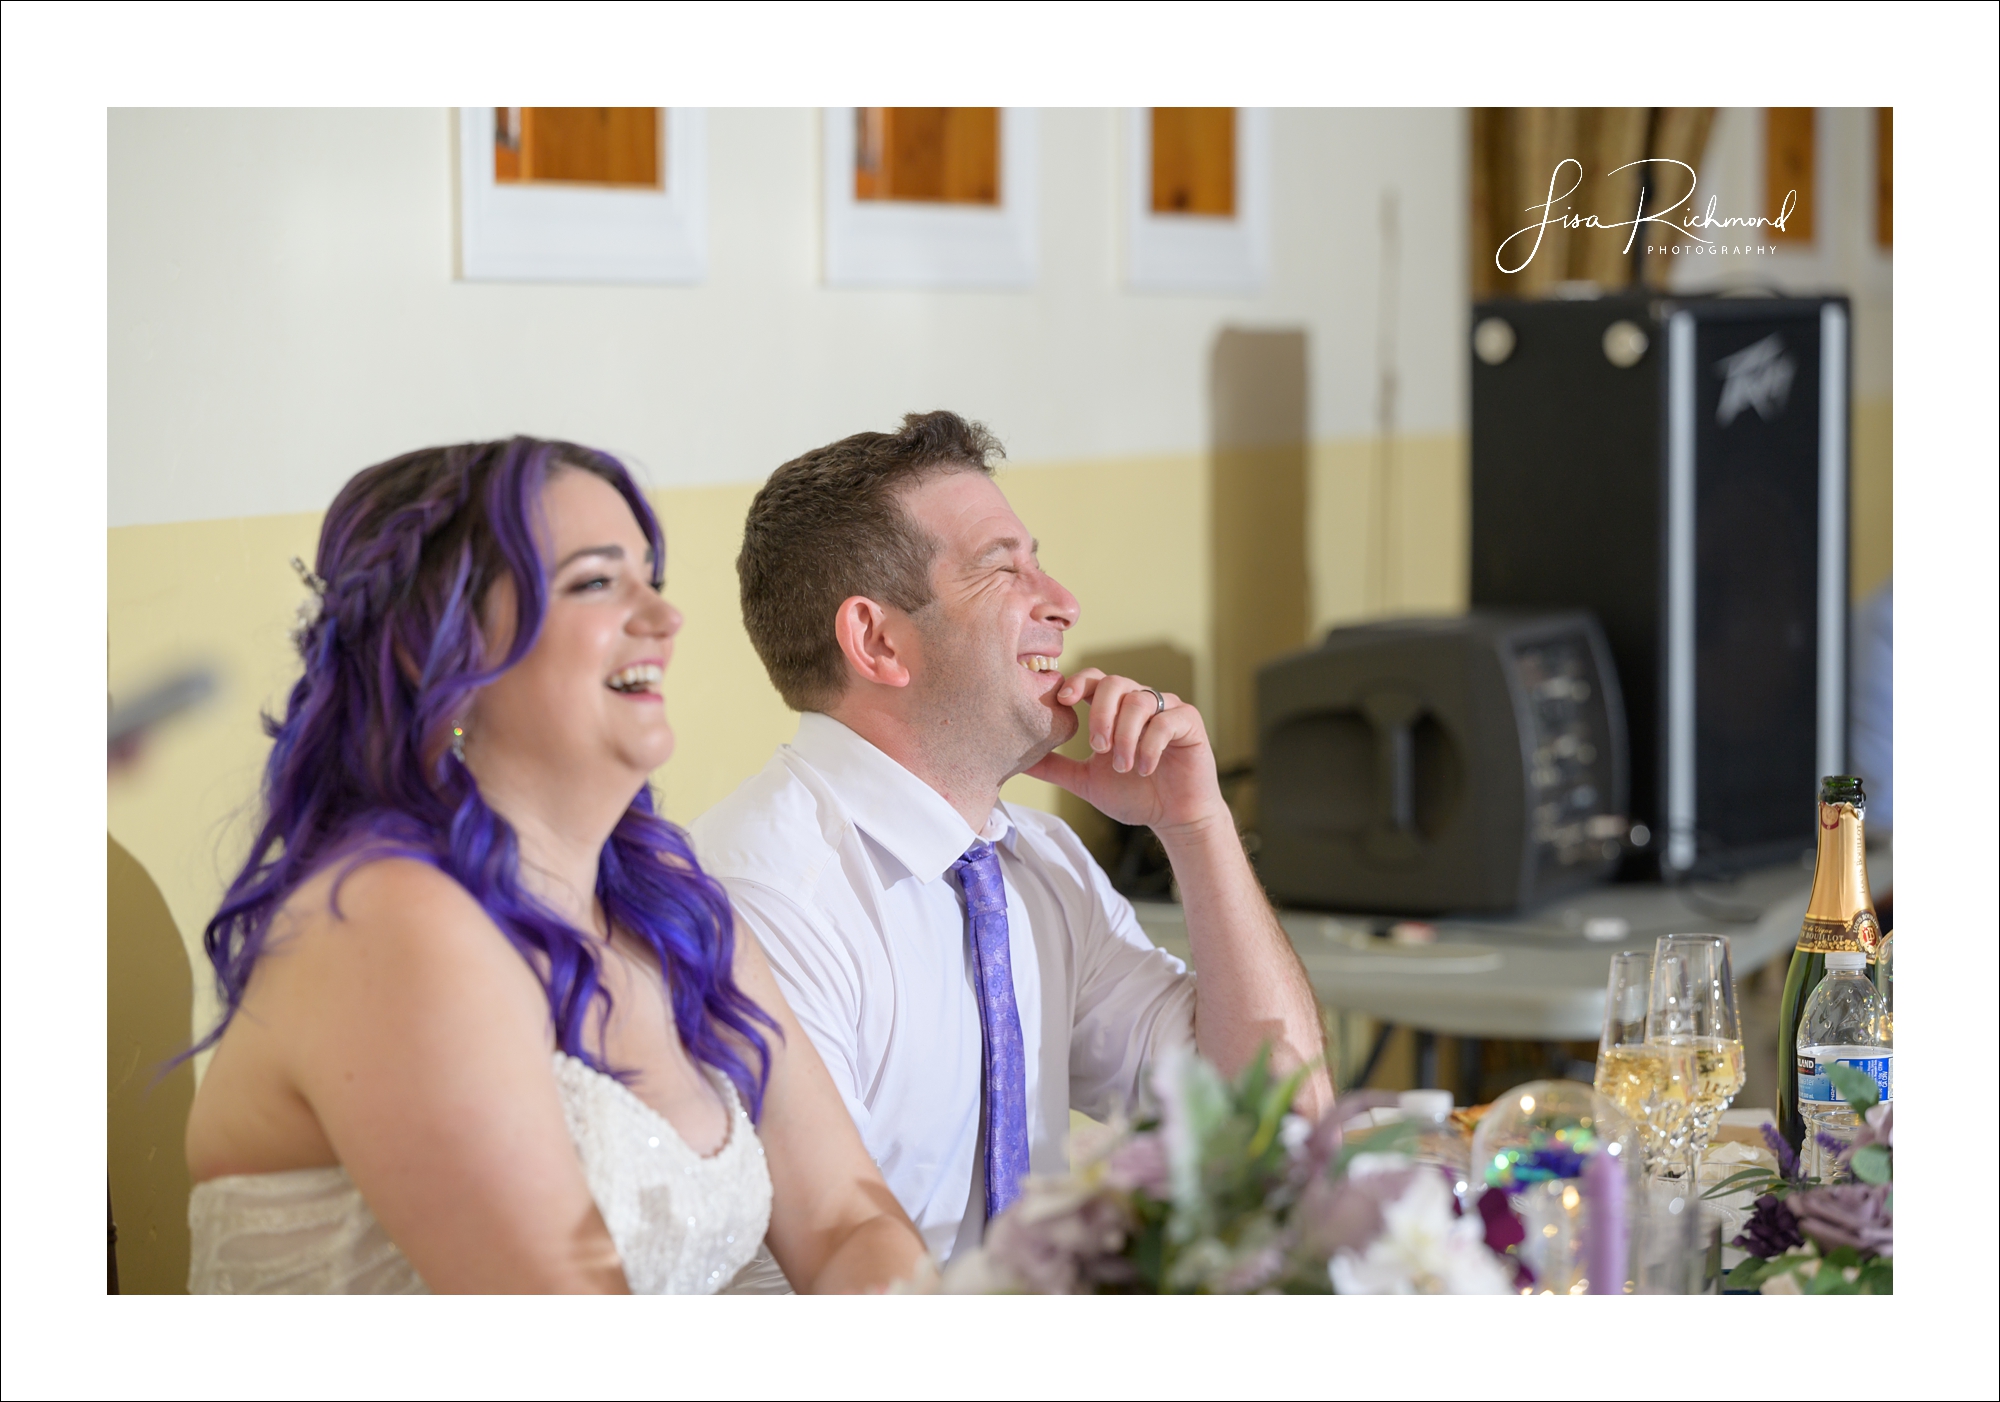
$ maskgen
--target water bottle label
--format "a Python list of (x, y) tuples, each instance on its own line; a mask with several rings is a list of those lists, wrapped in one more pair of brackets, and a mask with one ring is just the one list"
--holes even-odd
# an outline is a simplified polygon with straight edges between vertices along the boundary
[(1879, 1055), (1837, 1055), (1821, 1056), (1806, 1052), (1799, 1053), (1797, 1058), (1798, 1098), (1801, 1104), (1844, 1105), (1844, 1101), (1827, 1075), (1826, 1068), (1837, 1063), (1867, 1074), (1876, 1082), (1880, 1102), (1889, 1103), (1892, 1099), (1892, 1054), (1886, 1051)]

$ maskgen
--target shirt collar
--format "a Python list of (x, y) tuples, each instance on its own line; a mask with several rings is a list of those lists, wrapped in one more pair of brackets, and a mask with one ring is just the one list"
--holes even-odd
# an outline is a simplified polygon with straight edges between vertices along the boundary
[(1017, 829), (1004, 804), (996, 804), (982, 832), (972, 832), (962, 815), (933, 788), (853, 730), (824, 713), (805, 712), (789, 749), (826, 779), (848, 817), (923, 884), (939, 879), (976, 839), (996, 844), (1011, 844)]

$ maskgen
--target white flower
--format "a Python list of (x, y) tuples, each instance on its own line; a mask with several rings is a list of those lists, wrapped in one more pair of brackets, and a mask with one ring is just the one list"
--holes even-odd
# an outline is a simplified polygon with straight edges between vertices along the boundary
[(940, 1290), (948, 1294), (979, 1294), (1020, 1293), (1026, 1288), (1018, 1275), (997, 1262), (983, 1247), (976, 1247), (956, 1254), (943, 1269)]
[(1160, 1137), (1166, 1151), (1170, 1189), (1175, 1206), (1185, 1211), (1201, 1213), (1205, 1207), (1201, 1186), (1202, 1157), (1207, 1136), (1229, 1116), (1231, 1101), (1230, 1089), (1214, 1066), (1185, 1045), (1175, 1045), (1162, 1054), (1155, 1064), (1150, 1083), (1161, 1115)]
[[(1328, 1265), (1335, 1291), (1342, 1294), (1511, 1294), (1511, 1281), (1504, 1267), (1483, 1244), (1483, 1225), (1477, 1217), (1453, 1217), (1451, 1192), (1437, 1173), (1417, 1173), (1402, 1196), (1383, 1208), (1383, 1233), (1362, 1253), (1342, 1249)], [(1358, 1155), (1348, 1171), (1363, 1176), (1402, 1166), (1398, 1155)]]
[(1397, 1153), (1360, 1152), (1354, 1155), (1348, 1163), (1347, 1176), (1356, 1180), (1383, 1174), (1397, 1173), (1412, 1166), (1414, 1161), (1405, 1155)]

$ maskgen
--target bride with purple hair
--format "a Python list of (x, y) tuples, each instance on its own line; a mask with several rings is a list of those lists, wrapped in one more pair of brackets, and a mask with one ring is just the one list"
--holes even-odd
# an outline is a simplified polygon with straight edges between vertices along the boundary
[(305, 667), (271, 733), (260, 832), (204, 937), (225, 1007), (188, 1124), (194, 1292), (716, 1292), (764, 1243), (799, 1289), (861, 1292), (929, 1278), (933, 1266), (750, 938), (677, 829), (656, 813), (647, 780), (674, 747), (660, 688), (682, 617), (663, 597), (664, 535), (645, 499), (617, 460), (576, 445), (522, 439), (410, 453), (357, 474), (327, 512), (298, 645)]

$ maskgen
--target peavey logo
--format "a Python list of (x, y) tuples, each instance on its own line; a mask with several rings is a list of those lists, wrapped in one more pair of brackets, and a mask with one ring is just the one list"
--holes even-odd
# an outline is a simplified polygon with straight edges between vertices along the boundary
[[(1682, 248), (1707, 253), (1774, 253), (1776, 248), (1765, 244), (1729, 244), (1726, 232), (1720, 241), (1696, 231), (1768, 228), (1783, 232), (1796, 206), (1797, 191), (1788, 192), (1776, 217), (1738, 216), (1717, 217), (1715, 197), (1710, 197), (1706, 210), (1694, 213), (1692, 206), (1697, 180), (1694, 168), (1678, 160), (1654, 158), (1626, 163), (1606, 173), (1611, 176), (1634, 167), (1676, 167), (1687, 174), (1689, 188), (1678, 198), (1648, 214), (1645, 203), (1651, 191), (1650, 171), (1645, 171), (1633, 220), (1604, 222), (1595, 215), (1578, 215), (1566, 207), (1558, 214), (1555, 206), (1575, 195), (1583, 180), (1583, 165), (1574, 158), (1564, 158), (1554, 167), (1544, 203), (1528, 206), (1528, 212), (1539, 212), (1539, 220), (1518, 230), (1501, 241), (1495, 253), (1495, 266), (1504, 274), (1520, 273), (1532, 262), (1550, 225), (1565, 229), (1629, 229), (1622, 253), (1629, 254), (1643, 226), (1658, 225), (1671, 232), (1664, 244), (1647, 244), (1647, 252), (1678, 253)], [(1533, 239), (1514, 266), (1509, 267), (1506, 249), (1529, 235)], [(1556, 192), (1569, 167), (1575, 167), (1575, 176), (1561, 193)], [(1693, 240), (1691, 245), (1680, 244), (1681, 237)], [(1689, 212), (1672, 218), (1685, 205)]]
[(1746, 409), (1754, 410), (1760, 418), (1768, 422), (1784, 412), (1797, 368), (1796, 357), (1786, 354), (1782, 337), (1775, 333), (1715, 362), (1715, 373), (1725, 381), (1717, 410), (1717, 423), (1726, 428)]

